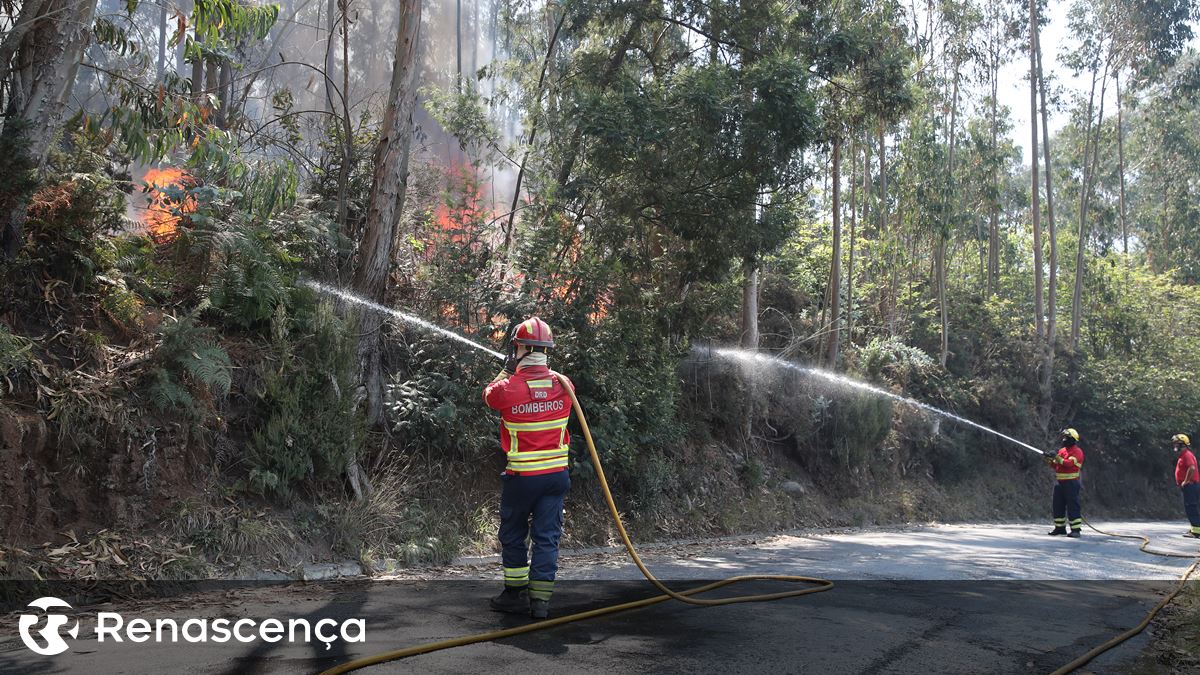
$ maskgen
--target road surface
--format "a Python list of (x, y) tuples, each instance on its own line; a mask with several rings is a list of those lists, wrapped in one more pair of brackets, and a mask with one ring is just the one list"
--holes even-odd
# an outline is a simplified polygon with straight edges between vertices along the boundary
[[(1191, 562), (1146, 555), (1134, 543), (1088, 533), (1080, 540), (1044, 536), (1047, 526), (1035, 525), (945, 525), (836, 532), (814, 532), (650, 547), (645, 557), (652, 568), (679, 589), (734, 574), (771, 573), (826, 577), (837, 582), (831, 591), (780, 601), (702, 609), (673, 602), (503, 640), (424, 655), (366, 672), (493, 673), (570, 672), (929, 673), (1048, 672), (1138, 622)], [(8, 615), (0, 628), (0, 671), (28, 673), (310, 673), (367, 654), (521, 624), (528, 620), (487, 612), (486, 597), (496, 592), (497, 563), (485, 560), (377, 579), (214, 590), (152, 600), (120, 601), (76, 612), (82, 631), (66, 653), (42, 657), (26, 649), (16, 633), (16, 615)], [(96, 611), (120, 612), (125, 619), (250, 618), (364, 620), (365, 642), (266, 643), (96, 643), (93, 628)], [(564, 556), (553, 616), (653, 595), (623, 553), (594, 551)], [(1200, 543), (1181, 538), (1183, 523), (1105, 523), (1108, 530), (1149, 534), (1158, 549), (1200, 555)], [(1150, 639), (1144, 634), (1093, 662), (1092, 672), (1126, 672)], [(756, 582), (719, 591), (730, 595), (776, 591), (780, 585)]]

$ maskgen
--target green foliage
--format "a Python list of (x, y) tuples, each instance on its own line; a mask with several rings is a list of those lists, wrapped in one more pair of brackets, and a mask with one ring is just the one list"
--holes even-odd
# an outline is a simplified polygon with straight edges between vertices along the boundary
[(272, 318), (272, 357), (258, 365), (261, 388), (253, 393), (255, 414), (244, 459), (247, 473), (244, 484), (247, 489), (260, 494), (287, 497), (303, 484), (320, 485), (342, 474), (348, 460), (359, 453), (364, 434), (354, 401), (356, 357), (356, 342), (352, 326), (339, 319), (329, 304), (314, 305), (310, 296), (300, 296), (291, 313), (285, 304), (278, 305)]
[(215, 340), (216, 336), (213, 330), (198, 324), (198, 316), (205, 307), (201, 306), (191, 313), (180, 318), (167, 317), (157, 334), (161, 341), (154, 354), (154, 365), (149, 371), (146, 393), (153, 406), (164, 411), (174, 411), (196, 418), (211, 410), (213, 397), (223, 397), (230, 392), (232, 366), (229, 355)]
[(911, 379), (931, 373), (935, 367), (935, 362), (921, 349), (907, 345), (895, 337), (884, 338), (874, 337), (859, 353), (859, 369), (868, 379), (878, 382), (887, 382), (898, 386), (903, 390)]
[(32, 355), (33, 341), (18, 335), (14, 335), (5, 323), (0, 323), (0, 381), (4, 382), (8, 389), (12, 388), (12, 378), (21, 376), (25, 370), (32, 362)]

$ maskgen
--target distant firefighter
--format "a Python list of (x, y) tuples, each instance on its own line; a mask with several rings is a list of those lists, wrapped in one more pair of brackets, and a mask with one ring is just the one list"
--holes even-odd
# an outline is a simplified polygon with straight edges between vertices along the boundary
[(1172, 439), (1174, 450), (1178, 453), (1175, 471), (1175, 480), (1181, 491), (1183, 498), (1185, 510), (1190, 524), (1190, 530), (1183, 536), (1195, 538), (1200, 538), (1200, 469), (1197, 464), (1197, 460), (1190, 448), (1190, 438), (1184, 434), (1176, 434)]
[(1048, 534), (1053, 536), (1064, 535), (1074, 538), (1080, 537), (1083, 523), (1081, 512), (1080, 495), (1081, 487), (1080, 478), (1084, 454), (1078, 443), (1080, 436), (1074, 428), (1065, 428), (1061, 433), (1062, 446), (1056, 453), (1044, 452), (1046, 462), (1055, 470), (1056, 480), (1053, 492), (1052, 507), (1054, 527)]

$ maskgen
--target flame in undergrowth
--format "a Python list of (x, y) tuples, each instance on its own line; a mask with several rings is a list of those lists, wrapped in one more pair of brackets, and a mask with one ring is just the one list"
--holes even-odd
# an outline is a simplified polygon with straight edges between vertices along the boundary
[(141, 219), (147, 233), (158, 243), (164, 243), (174, 239), (180, 219), (183, 215), (194, 212), (196, 208), (196, 201), (192, 196), (186, 196), (181, 200), (168, 195), (167, 188), (173, 186), (184, 189), (193, 186), (195, 182), (191, 175), (181, 169), (173, 167), (150, 168), (142, 178), (147, 194), (147, 205)]

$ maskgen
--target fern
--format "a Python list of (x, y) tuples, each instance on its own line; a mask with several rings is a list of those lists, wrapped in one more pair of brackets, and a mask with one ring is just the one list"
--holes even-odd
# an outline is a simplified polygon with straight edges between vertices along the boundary
[[(201, 414), (199, 401), (214, 396), (223, 397), (230, 392), (232, 377), (232, 365), (229, 355), (215, 340), (215, 334), (211, 329), (198, 324), (198, 316), (208, 305), (202, 304), (192, 313), (181, 318), (169, 317), (160, 329), (161, 343), (154, 356), (156, 365), (151, 371), (147, 390), (152, 405), (161, 410), (174, 410), (195, 418)], [(207, 396), (198, 396), (203, 391)]]

